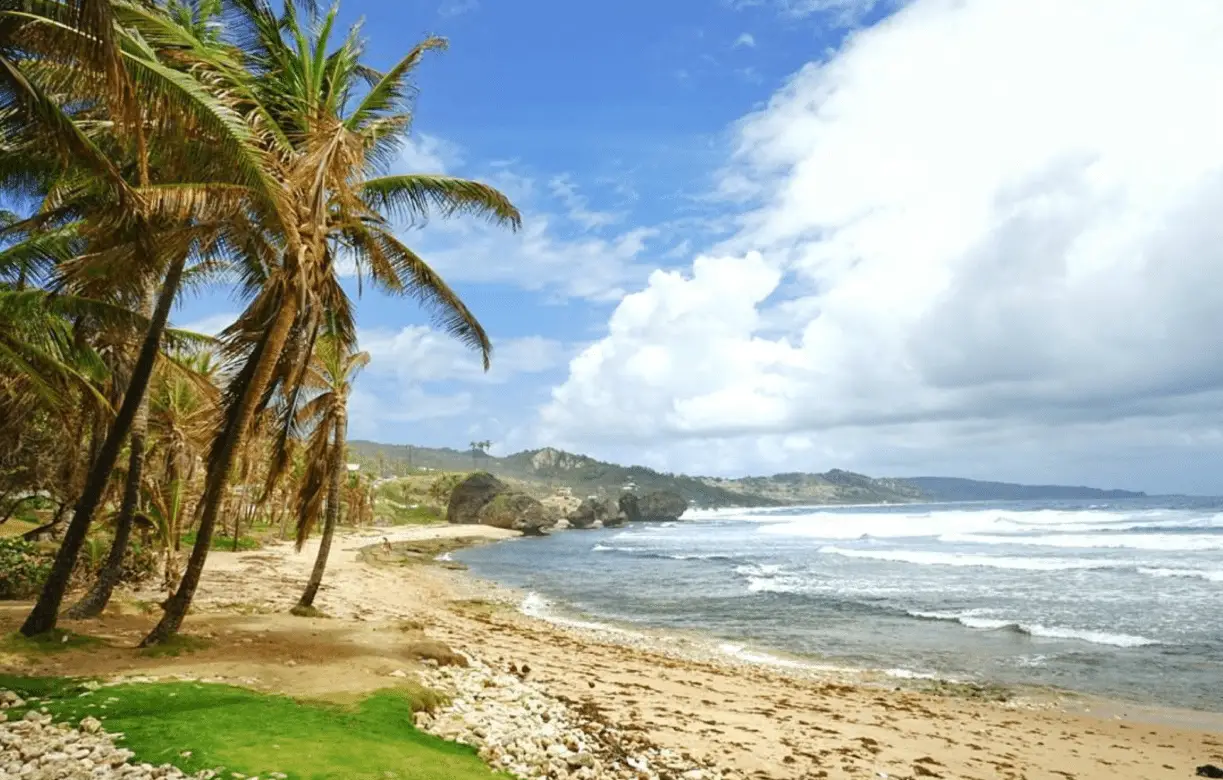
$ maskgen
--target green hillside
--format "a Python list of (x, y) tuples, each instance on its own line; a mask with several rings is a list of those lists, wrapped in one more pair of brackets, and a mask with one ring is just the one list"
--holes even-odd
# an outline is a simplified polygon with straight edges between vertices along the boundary
[(551, 448), (525, 451), (498, 458), (478, 452), (354, 441), (349, 443), (351, 459), (378, 476), (402, 476), (427, 470), (450, 471), (485, 470), (502, 477), (537, 483), (550, 488), (567, 488), (579, 499), (590, 495), (615, 496), (632, 485), (639, 491), (670, 490), (701, 507), (740, 506), (773, 506), (803, 504), (900, 503), (922, 500), (920, 490), (899, 480), (880, 480), (835, 469), (825, 474), (787, 474), (739, 479), (704, 478), (665, 473), (641, 466), (621, 466)]

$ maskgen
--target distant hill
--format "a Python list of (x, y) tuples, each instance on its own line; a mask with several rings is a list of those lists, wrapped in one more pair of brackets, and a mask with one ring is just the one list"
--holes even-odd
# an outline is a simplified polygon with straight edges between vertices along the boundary
[(837, 469), (823, 473), (787, 473), (764, 477), (750, 477), (733, 479), (717, 478), (702, 478), (706, 483), (743, 496), (758, 496), (780, 504), (848, 504), (871, 503), (912, 503), (926, 500), (920, 489), (902, 480), (874, 478)]
[(1104, 490), (1086, 487), (1047, 485), (1025, 485), (941, 477), (914, 477), (902, 481), (914, 486), (931, 502), (971, 501), (1071, 500), (1082, 499), (1124, 499), (1145, 497), (1146, 493), (1120, 490)]
[(578, 499), (591, 495), (616, 496), (631, 484), (640, 491), (670, 490), (701, 507), (738, 506), (772, 506), (802, 504), (905, 503), (923, 500), (921, 491), (899, 480), (880, 480), (836, 469), (825, 474), (787, 474), (739, 479), (704, 478), (665, 473), (641, 466), (622, 466), (551, 448), (520, 452), (502, 458), (453, 449), (379, 444), (366, 441), (349, 442), (351, 459), (385, 475), (405, 474), (422, 468), (446, 471), (486, 470), (496, 475), (545, 485), (552, 488), (568, 487)]
[(567, 487), (577, 499), (593, 495), (616, 496), (631, 485), (640, 491), (672, 490), (699, 507), (867, 504), (997, 500), (1125, 498), (1142, 497), (1142, 493), (1056, 486), (1029, 486), (948, 478), (926, 477), (903, 479), (876, 478), (837, 469), (822, 473), (787, 473), (764, 477), (726, 478), (688, 476), (661, 472), (642, 466), (622, 466), (551, 448), (524, 451), (502, 457), (451, 449), (382, 444), (359, 440), (349, 442), (350, 458), (368, 470), (384, 476), (405, 475), (423, 470), (468, 471), (477, 469), (551, 489)]

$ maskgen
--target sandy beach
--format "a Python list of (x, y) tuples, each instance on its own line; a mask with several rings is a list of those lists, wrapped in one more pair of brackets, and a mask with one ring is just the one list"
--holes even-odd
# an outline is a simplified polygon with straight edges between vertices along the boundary
[[(533, 695), (579, 718), (615, 725), (614, 732), (729, 778), (1013, 778), (1070, 780), (1100, 778), (1188, 778), (1203, 763), (1223, 764), (1223, 715), (1142, 707), (1045, 692), (1012, 691), (1000, 702), (997, 690), (895, 680), (876, 674), (751, 663), (717, 651), (717, 644), (699, 638), (554, 623), (525, 615), (517, 607), (522, 595), (481, 582), (433, 557), (453, 545), (493, 542), (516, 534), (487, 527), (429, 526), (350, 534), (338, 539), (317, 605), (329, 618), (294, 618), (287, 614), (307, 577), (315, 548), (311, 542), (299, 553), (285, 543), (250, 553), (212, 553), (187, 632), (208, 641), (205, 648), (174, 658), (147, 658), (130, 649), (152, 620), (147, 604), (162, 597), (155, 592), (123, 594), (123, 605), (101, 620), (67, 626), (109, 640), (106, 647), (42, 657), (0, 656), (0, 666), (9, 672), (217, 679), (303, 696), (340, 698), (393, 685), (421, 673), (433, 685), (447, 680), (418, 650), (434, 639), (495, 674), (512, 675)], [(7, 605), (0, 610), (4, 631), (12, 631), (22, 614), (22, 605)], [(444, 730), (444, 718), (428, 721)]]

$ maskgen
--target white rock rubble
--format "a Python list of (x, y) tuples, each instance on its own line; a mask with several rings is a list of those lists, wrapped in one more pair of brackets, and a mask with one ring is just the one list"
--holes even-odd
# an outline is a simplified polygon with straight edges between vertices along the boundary
[(718, 769), (695, 758), (652, 744), (643, 732), (619, 728), (605, 720), (592, 704), (560, 701), (516, 674), (499, 672), (474, 659), (468, 667), (430, 667), (420, 674), (422, 683), (451, 697), (448, 705), (432, 713), (416, 713), (417, 727), (434, 735), (476, 747), (486, 763), (525, 780), (741, 780), (741, 774)]
[(147, 763), (131, 763), (133, 752), (114, 746), (117, 736), (103, 732), (101, 722), (92, 717), (83, 718), (75, 728), (67, 723), (54, 723), (51, 715), (31, 708), (21, 718), (9, 718), (9, 711), (35, 703), (25, 701), (13, 691), (0, 690), (0, 780), (209, 780), (218, 776), (217, 771), (205, 770), (191, 776), (170, 765), (154, 766)]

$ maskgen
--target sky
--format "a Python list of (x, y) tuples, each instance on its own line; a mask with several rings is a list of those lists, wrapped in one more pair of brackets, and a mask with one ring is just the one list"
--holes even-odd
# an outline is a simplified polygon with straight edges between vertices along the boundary
[[(434, 329), (413, 303), (365, 291), (358, 304), (361, 347), (372, 355), (352, 400), (352, 437), (464, 449), (470, 440), (491, 440), (496, 455), (545, 445), (668, 471), (725, 476), (843, 468), (878, 476), (937, 475), (1223, 495), (1223, 47), (1223, 2), (1198, 0), (683, 0), (588, 3), (563, 0), (343, 0), (345, 21), (363, 20), (370, 65), (387, 68), (425, 34), (445, 35), (451, 46), (421, 66), (412, 139), (395, 168), (476, 178), (502, 188), (525, 215), (517, 234), (472, 220), (431, 220), (401, 233), (466, 299), (494, 339), (493, 369), (483, 374), (476, 356)], [(240, 309), (222, 290), (202, 290), (175, 313), (177, 325), (214, 331)]]

